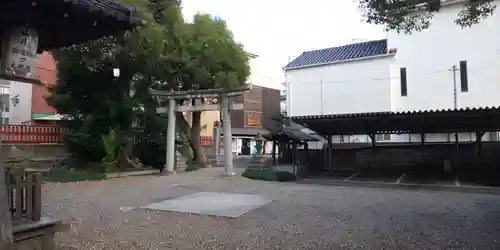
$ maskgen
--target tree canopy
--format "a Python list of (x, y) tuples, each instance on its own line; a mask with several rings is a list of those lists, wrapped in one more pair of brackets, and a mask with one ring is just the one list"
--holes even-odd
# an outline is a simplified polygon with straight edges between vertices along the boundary
[[(114, 137), (121, 137), (123, 152), (116, 155), (122, 156), (126, 154), (128, 139), (134, 126), (141, 129), (148, 142), (154, 142), (156, 150), (165, 143), (165, 119), (156, 114), (157, 101), (150, 93), (151, 89), (183, 90), (194, 89), (230, 88), (244, 85), (250, 72), (247, 56), (241, 44), (235, 42), (232, 34), (223, 20), (207, 15), (197, 14), (192, 22), (185, 22), (181, 15), (180, 0), (122, 0), (126, 3), (135, 6), (143, 23), (133, 30), (52, 52), (56, 58), (58, 73), (58, 84), (53, 87), (47, 101), (60, 113), (69, 116), (64, 125), (68, 128), (67, 143), (77, 157), (92, 160), (105, 158), (105, 149), (102, 144), (103, 138), (112, 132)], [(177, 124), (181, 131), (189, 137), (194, 159), (202, 164), (205, 162), (200, 142), (201, 112), (195, 112), (191, 122), (179, 113)], [(113, 68), (120, 68), (120, 77), (113, 77)], [(164, 150), (162, 156), (149, 158), (164, 158)]]
[[(358, 0), (358, 5), (365, 19), (369, 23), (383, 25), (386, 29), (401, 32), (410, 33), (413, 31), (420, 31), (426, 29), (430, 26), (433, 17), (435, 13), (439, 11), (447, 1), (435, 0)], [(464, 27), (469, 27), (494, 14), (496, 7), (493, 0), (467, 0), (461, 3), (463, 7), (455, 19), (455, 24)]]

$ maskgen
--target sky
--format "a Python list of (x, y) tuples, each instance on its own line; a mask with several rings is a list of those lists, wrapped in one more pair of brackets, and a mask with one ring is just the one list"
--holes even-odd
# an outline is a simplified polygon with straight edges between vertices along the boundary
[(355, 0), (246, 0), (183, 0), (183, 14), (186, 20), (191, 20), (196, 13), (207, 13), (224, 19), (238, 42), (242, 43), (245, 49), (249, 52), (259, 55), (259, 73), (283, 81), (284, 77), (282, 68), (288, 61), (293, 59), (305, 51), (331, 47), (363, 40), (369, 40), (385, 38), (385, 34), (381, 27), (368, 24), (363, 22)]

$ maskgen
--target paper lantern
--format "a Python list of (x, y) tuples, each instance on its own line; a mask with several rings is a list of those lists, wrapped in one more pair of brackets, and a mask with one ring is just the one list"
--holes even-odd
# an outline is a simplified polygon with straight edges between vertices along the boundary
[(1, 67), (2, 73), (27, 78), (32, 78), (35, 70), (38, 42), (38, 35), (36, 31), (27, 27), (19, 27), (12, 29), (6, 33), (2, 39), (2, 50)]

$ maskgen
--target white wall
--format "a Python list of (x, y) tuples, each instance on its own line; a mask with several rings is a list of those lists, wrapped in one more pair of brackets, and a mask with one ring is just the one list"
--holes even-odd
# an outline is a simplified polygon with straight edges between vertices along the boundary
[(325, 66), (296, 69), (290, 70), (286, 72), (287, 92), (287, 112), (289, 116), (298, 116), (332, 114), (338, 114), (391, 111), (390, 86), (390, 64), (392, 60), (391, 56), (377, 58), (337, 63)]
[[(402, 111), (432, 109), (453, 109), (453, 74), (450, 70), (454, 64), (459, 66), (459, 61), (466, 60), (468, 65), (468, 82), (469, 88), (468, 92), (460, 92), (460, 73), (456, 72), (458, 94), (457, 99), (458, 108), (494, 106), (500, 105), (500, 58), (500, 33), (497, 26), (500, 22), (500, 14), (496, 13), (492, 16), (469, 28), (463, 28), (453, 23), (463, 4), (443, 7), (440, 12), (436, 14), (429, 29), (421, 32), (415, 32), (410, 35), (400, 34), (393, 32), (388, 32), (388, 48), (397, 48), (397, 53), (391, 66), (392, 88), (392, 111)], [(408, 96), (400, 97), (400, 86), (399, 71), (400, 67), (406, 67), (408, 79)], [(497, 5), (500, 1), (496, 1)]]
[(19, 103), (15, 107), (12, 101), (13, 100), (9, 100), (10, 106), (9, 112), (3, 112), (1, 117), (7, 117), (10, 119), (9, 124), (18, 125), (22, 123), (31, 121), (31, 115), (32, 93), (32, 85), (28, 83), (0, 80), (2, 82), (1, 84), (4, 88), (8, 88), (10, 99), (19, 94)]

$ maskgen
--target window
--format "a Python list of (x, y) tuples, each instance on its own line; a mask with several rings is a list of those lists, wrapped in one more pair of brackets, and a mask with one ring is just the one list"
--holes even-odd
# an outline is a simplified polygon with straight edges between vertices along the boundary
[(489, 140), (492, 141), (499, 141), (499, 132), (490, 132), (489, 135)]
[(340, 143), (347, 143), (351, 142), (350, 137), (350, 135), (341, 135), (340, 139)]
[(7, 112), (11, 111), (10, 110), (10, 98), (9, 100), (10, 95), (8, 94), (3, 93), (1, 94), (0, 95), (0, 111)]
[(467, 61), (460, 61), (460, 76), (461, 92), (468, 92), (468, 82), (467, 65)]
[(10, 123), (10, 119), (8, 118), (6, 118), (0, 117), (0, 125), (8, 125)]
[(402, 67), (404, 68), (400, 68), (400, 78), (401, 92), (401, 96), (407, 96), (407, 73), (406, 68)]
[(392, 136), (389, 134), (377, 134), (375, 138), (375, 140), (376, 142), (381, 141), (390, 141), (391, 139), (390, 137)]

